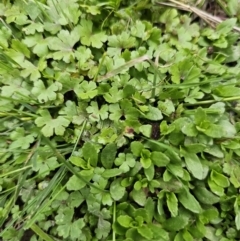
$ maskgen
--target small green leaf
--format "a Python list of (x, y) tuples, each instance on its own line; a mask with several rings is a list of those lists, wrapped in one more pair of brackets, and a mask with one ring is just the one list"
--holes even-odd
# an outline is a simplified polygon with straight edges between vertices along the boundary
[(146, 195), (144, 191), (145, 190), (140, 189), (142, 190), (137, 190), (133, 189), (133, 192), (132, 190), (131, 195), (134, 201), (141, 206), (144, 206), (146, 202)]
[(204, 173), (202, 164), (197, 155), (196, 154), (184, 151), (183, 155), (184, 155), (185, 162), (188, 170), (191, 172), (194, 177), (200, 180), (202, 180), (204, 177), (203, 173)]
[(229, 11), (232, 16), (236, 16), (238, 9), (239, 5), (238, 4), (238, 0), (229, 0), (227, 3), (227, 7)]
[(130, 216), (126, 215), (122, 215), (118, 217), (117, 220), (119, 224), (123, 227), (127, 228), (131, 227), (131, 224), (133, 220)]
[(209, 121), (205, 120), (207, 121), (203, 121), (199, 126), (196, 126), (197, 130), (200, 132), (202, 132), (208, 136), (214, 138), (220, 138), (224, 136), (224, 131), (220, 125), (214, 124)]
[(168, 208), (171, 213), (172, 217), (176, 217), (178, 214), (178, 200), (175, 194), (173, 193), (166, 193), (167, 200), (167, 204)]
[(136, 92), (135, 88), (131, 85), (126, 85), (125, 87), (124, 85), (123, 92), (123, 97), (126, 98), (131, 97)]
[(166, 167), (167, 165), (170, 161), (170, 160), (164, 153), (160, 152), (157, 152), (155, 151), (151, 153), (151, 158), (155, 166), (156, 165), (158, 167)]
[(169, 116), (173, 113), (174, 113), (175, 109), (173, 102), (169, 99), (167, 99), (163, 102), (164, 101), (159, 101), (158, 104), (159, 109), (166, 115)]
[(75, 156), (71, 156), (69, 159), (69, 161), (75, 165), (76, 166), (80, 167), (84, 169), (89, 169), (88, 164), (85, 160), (79, 157)]
[(149, 125), (142, 125), (139, 129), (139, 130), (144, 136), (149, 137), (151, 136), (152, 126), (148, 124)]
[[(95, 82), (90, 82), (84, 81), (82, 82), (74, 88), (74, 91), (79, 98), (84, 100), (93, 99), (96, 95), (97, 97), (98, 92), (97, 87)], [(93, 109), (97, 109), (97, 114), (99, 111), (96, 102), (91, 102), (91, 106), (88, 107), (87, 110), (88, 113), (92, 113), (94, 112)]]
[(182, 192), (178, 194), (178, 198), (181, 204), (187, 209), (193, 212), (194, 213), (199, 213), (203, 210), (202, 209), (199, 203), (192, 194), (188, 191), (185, 190), (183, 191)]
[(144, 171), (145, 176), (147, 177), (148, 181), (152, 181), (154, 177), (155, 171), (154, 167), (152, 164), (149, 168), (145, 168)]
[(235, 126), (228, 120), (221, 120), (220, 122), (219, 120), (219, 124), (218, 122), (219, 127), (223, 129), (223, 133), (222, 136), (226, 138), (234, 138), (237, 132)]
[(111, 169), (114, 162), (117, 151), (117, 147), (116, 144), (112, 143), (111, 143), (107, 145), (106, 145), (102, 151), (101, 156), (101, 161), (103, 166), (107, 169)]
[(108, 118), (108, 106), (106, 105), (102, 105), (100, 109), (99, 110), (98, 103), (94, 101), (91, 101), (91, 106), (88, 106), (86, 110), (87, 110), (87, 113), (91, 114), (90, 117), (91, 120), (94, 121), (104, 120)]
[(193, 137), (197, 136), (198, 132), (195, 126), (195, 124), (191, 123), (187, 123), (181, 128), (182, 133), (183, 133), (187, 136), (189, 137)]
[(42, 34), (37, 34), (29, 36), (28, 36), (23, 39), (23, 43), (27, 45), (27, 46), (32, 48), (33, 53), (37, 54), (37, 56), (42, 57), (46, 56), (48, 53), (49, 52), (48, 47), (48, 39), (44, 38), (46, 39), (43, 38)]
[(59, 116), (55, 119), (52, 119), (49, 112), (47, 110), (43, 110), (39, 111), (42, 117), (37, 117), (35, 121), (35, 122), (38, 127), (42, 127), (43, 125), (43, 128), (41, 129), (44, 135), (44, 136), (49, 137), (53, 135), (54, 133), (58, 135), (63, 135), (65, 131), (65, 129), (70, 123), (71, 122), (67, 119), (61, 116)]
[(152, 240), (153, 236), (153, 232), (145, 225), (142, 226), (137, 228), (137, 230), (140, 235), (148, 240)]
[(150, 155), (151, 155), (150, 151), (146, 149), (143, 149), (141, 153), (141, 157), (140, 161), (144, 169), (145, 167), (146, 169), (150, 167), (152, 163), (151, 158), (150, 160)]
[(121, 199), (124, 195), (125, 191), (125, 189), (121, 184), (121, 179), (117, 179), (113, 181), (110, 186), (110, 193), (113, 199), (117, 201)]
[(174, 238), (174, 241), (185, 241), (183, 238), (182, 232), (178, 232)]
[(135, 190), (139, 191), (142, 187), (142, 183), (140, 181), (136, 181), (138, 182), (135, 182), (134, 187)]
[(173, 217), (169, 219), (168, 219), (163, 223), (163, 227), (168, 231), (175, 231), (173, 232), (179, 231), (183, 229), (188, 225), (189, 219), (187, 217), (183, 216), (176, 216), (178, 217)]
[(40, 103), (48, 102), (51, 101), (56, 100), (57, 96), (57, 92), (61, 90), (62, 88), (62, 84), (58, 82), (53, 83), (46, 88), (42, 80), (39, 80), (34, 82), (34, 86), (32, 89), (32, 93), (35, 97), (36, 96)]
[(171, 173), (172, 174), (181, 178), (182, 178), (184, 174), (182, 166), (178, 164), (171, 164), (171, 163), (167, 165), (168, 172), (169, 170)]
[(121, 174), (122, 174), (122, 170), (115, 168), (113, 169), (109, 169), (105, 170), (102, 174), (102, 177), (107, 178), (107, 179), (113, 177), (117, 176)]
[(152, 221), (155, 211), (155, 206), (156, 208), (155, 201), (150, 197), (149, 196), (146, 202), (144, 207), (144, 211), (147, 213), (147, 217), (145, 218), (147, 223), (150, 224), (152, 223)]
[(115, 86), (113, 86), (108, 92), (104, 94), (104, 99), (109, 103), (119, 103), (120, 100), (123, 99), (123, 90), (119, 89)]
[(195, 187), (197, 188), (193, 190), (195, 191), (193, 191), (196, 197), (201, 203), (205, 204), (212, 205), (219, 202), (220, 199), (211, 192), (209, 191), (204, 187)]
[(186, 148), (186, 152), (189, 153), (189, 152), (192, 153), (198, 153), (204, 151), (206, 149), (206, 145), (198, 143), (192, 143), (190, 144), (185, 144), (184, 147)]
[(224, 21), (217, 25), (216, 31), (221, 34), (225, 35), (225, 36), (231, 31), (234, 26), (236, 26), (237, 19), (235, 18), (230, 18), (232, 19), (228, 19)]
[(208, 180), (208, 184), (212, 192), (217, 195), (221, 197), (222, 196), (224, 195), (224, 188), (219, 186), (219, 185), (216, 184), (213, 180), (209, 178)]
[(167, 135), (174, 131), (175, 129), (175, 125), (167, 125), (167, 122), (164, 120), (163, 120), (160, 125), (160, 131), (161, 135)]
[(162, 113), (161, 112), (158, 108), (150, 106), (148, 106), (149, 111), (148, 112), (148, 113), (144, 115), (147, 119), (151, 120), (156, 121), (163, 119)]
[(109, 143), (113, 144), (117, 138), (117, 136), (116, 129), (115, 129), (111, 127), (107, 127), (109, 128), (105, 128), (101, 129), (101, 132), (99, 136), (98, 137), (98, 141), (100, 144), (104, 144), (104, 145), (108, 143)]
[(111, 223), (108, 221), (102, 218), (99, 218), (97, 224), (97, 228), (95, 229), (96, 237), (99, 240), (106, 238), (109, 234), (111, 230)]
[[(81, 180), (75, 175), (74, 175), (68, 180), (67, 185), (67, 189), (71, 191), (75, 191), (80, 190), (86, 186), (87, 185), (86, 182), (85, 182)], [(83, 177), (86, 181), (90, 181), (91, 180), (93, 175), (93, 171), (91, 170), (84, 170), (78, 173), (82, 176), (83, 176)]]
[(165, 155), (167, 155), (171, 161), (171, 162), (176, 163), (181, 163), (182, 161), (179, 155), (174, 149), (170, 147), (170, 149), (169, 147), (165, 153)]
[(90, 161), (91, 166), (96, 167), (98, 162), (98, 154), (96, 149), (93, 144), (92, 144), (90, 142), (84, 143), (82, 150), (83, 156), (86, 161)]
[(160, 224), (154, 223), (150, 223), (152, 224), (148, 224), (148, 227), (150, 227), (152, 232), (153, 232), (154, 236), (154, 238), (155, 238), (162, 241), (166, 241), (170, 240), (169, 235), (169, 234)]
[(212, 171), (210, 176), (212, 181), (213, 181), (218, 185), (221, 187), (225, 188), (229, 186), (230, 184), (230, 183), (227, 177), (222, 174), (219, 173), (213, 170)]
[(79, 220), (73, 222), (71, 226), (71, 230), (70, 235), (72, 239), (77, 239), (81, 234), (82, 236), (82, 229), (86, 224), (83, 218), (82, 218), (78, 219)]
[(79, 40), (80, 35), (79, 26), (76, 26), (70, 33), (68, 30), (64, 30), (62, 29), (57, 35), (57, 37), (49, 37), (48, 40), (48, 48), (51, 50), (56, 51), (58, 51), (53, 53), (53, 58), (57, 60), (59, 60), (63, 59), (64, 62), (69, 63), (71, 58), (74, 56), (73, 49), (73, 47)]
[(204, 217), (208, 219), (208, 221), (216, 220), (219, 216), (219, 212), (218, 212), (217, 208), (213, 207), (214, 208), (211, 208), (204, 210), (202, 214)]
[(102, 204), (105, 205), (112, 206), (113, 202), (113, 201), (110, 194), (108, 193), (103, 193), (102, 200)]
[(240, 230), (240, 211), (238, 211), (235, 217), (235, 223), (237, 230)]
[(206, 233), (206, 228), (204, 224), (199, 220), (197, 220), (196, 223), (196, 225), (192, 225), (190, 229), (189, 230), (191, 234), (195, 237), (200, 239), (204, 237)]
[(222, 85), (224, 86), (218, 86), (214, 91), (215, 94), (221, 97), (228, 97), (239, 96), (240, 94), (240, 89), (238, 87), (226, 85)]
[(212, 241), (218, 241), (219, 239), (220, 238), (216, 235), (216, 231), (215, 228), (214, 228), (210, 226), (206, 226), (205, 238)]
[(142, 149), (144, 148), (142, 143), (137, 141), (135, 141), (131, 142), (131, 145), (130, 145), (132, 153), (136, 156), (137, 156), (137, 157), (141, 155)]
[(5, 48), (9, 47), (8, 46), (8, 40), (11, 36), (11, 32), (10, 28), (5, 27), (2, 25), (0, 29), (0, 45)]
[(106, 36), (104, 32), (97, 32), (99, 33), (93, 32), (93, 25), (92, 21), (84, 19), (82, 19), (80, 23), (79, 30), (81, 42), (83, 45), (90, 46), (97, 48), (101, 48), (103, 44), (107, 39), (107, 34)]
[(121, 171), (121, 172), (125, 173), (129, 171), (129, 170), (131, 170), (129, 169), (134, 167), (136, 162), (135, 159), (131, 153), (123, 154), (125, 153), (121, 153), (117, 156), (119, 157), (115, 159), (115, 165), (120, 166), (119, 168)]
[(190, 233), (186, 230), (184, 230), (182, 235), (184, 239), (184, 240), (189, 241), (194, 241), (194, 239)]
[(121, 48), (126, 49), (134, 47), (136, 44), (136, 38), (132, 37), (128, 32), (124, 31), (121, 34), (117, 35), (113, 35), (108, 37), (108, 41), (109, 41), (108, 45), (111, 47), (112, 47), (123, 49)]

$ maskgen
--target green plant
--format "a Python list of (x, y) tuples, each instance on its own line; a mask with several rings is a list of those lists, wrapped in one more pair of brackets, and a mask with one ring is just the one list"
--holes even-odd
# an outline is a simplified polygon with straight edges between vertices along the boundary
[(187, 15), (181, 13), (176, 9), (163, 7), (153, 1), (79, 1), (75, 0), (27, 1), (0, 2), (0, 128), (1, 132), (0, 147), (1, 158), (0, 183), (0, 237), (7, 241), (20, 240), (29, 230), (33, 231), (30, 241), (41, 240), (123, 240), (127, 241), (142, 240), (188, 241), (193, 240), (228, 241), (237, 240), (240, 234), (239, 181), (239, 132), (240, 128), (239, 121), (239, 58), (238, 33), (234, 32), (238, 24), (237, 18), (226, 19), (214, 29), (207, 26), (202, 28)]

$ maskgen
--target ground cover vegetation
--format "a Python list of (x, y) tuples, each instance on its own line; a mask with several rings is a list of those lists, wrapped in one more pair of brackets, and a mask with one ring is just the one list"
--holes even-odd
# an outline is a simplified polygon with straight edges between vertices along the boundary
[(240, 90), (239, 86), (240, 70), (240, 55), (239, 32), (240, 9), (238, 0), (196, 1), (105, 0), (24, 0), (2, 0), (0, 4), (0, 91), (0, 239), (6, 241), (42, 240), (89, 241), (105, 240), (118, 241), (161, 241), (231, 241), (240, 239), (240, 134)]

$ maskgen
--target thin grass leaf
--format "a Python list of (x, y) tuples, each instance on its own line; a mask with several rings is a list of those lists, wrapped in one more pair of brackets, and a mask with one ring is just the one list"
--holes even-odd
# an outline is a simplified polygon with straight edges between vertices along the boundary
[(10, 172), (5, 173), (1, 175), (0, 174), (0, 178), (5, 177), (11, 175), (15, 173), (21, 172), (32, 167), (31, 165), (27, 165), (29, 166), (25, 166), (23, 167)]
[(54, 239), (53, 239), (45, 232), (37, 225), (36, 224), (32, 224), (31, 228), (37, 235), (38, 233), (38, 236), (42, 239), (46, 241), (54, 241)]
[(25, 211), (28, 217), (31, 217), (28, 220), (25, 224), (26, 227), (29, 228), (34, 224), (37, 219), (39, 214), (49, 205), (50, 205), (53, 200), (54, 202), (54, 199), (53, 198), (51, 202), (49, 201), (47, 201), (47, 197), (56, 190), (62, 181), (66, 173), (66, 169), (63, 165), (57, 172), (54, 176), (52, 180), (49, 182), (47, 187), (35, 197), (33, 201), (27, 206)]

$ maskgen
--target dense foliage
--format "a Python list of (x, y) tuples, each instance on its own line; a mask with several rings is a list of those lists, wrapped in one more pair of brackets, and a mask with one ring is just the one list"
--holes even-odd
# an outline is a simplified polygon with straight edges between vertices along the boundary
[(240, 56), (239, 33), (232, 29), (238, 25), (238, 1), (230, 0), (226, 8), (231, 17), (215, 26), (206, 25), (203, 20), (194, 15), (150, 1), (131, 1), (111, 0), (104, 2), (97, 0), (53, 0), (5, 1), (0, 2), (0, 134), (0, 236), (4, 241), (36, 240), (95, 241), (99, 240), (144, 241), (191, 241), (195, 240), (226, 241), (239, 240), (240, 236), (240, 134), (240, 101), (239, 79), (240, 75)]

